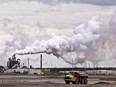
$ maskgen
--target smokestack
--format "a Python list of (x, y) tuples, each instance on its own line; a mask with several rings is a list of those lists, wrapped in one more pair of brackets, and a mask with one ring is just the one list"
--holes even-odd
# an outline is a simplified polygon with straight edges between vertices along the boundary
[(40, 69), (42, 69), (42, 53), (40, 56)]

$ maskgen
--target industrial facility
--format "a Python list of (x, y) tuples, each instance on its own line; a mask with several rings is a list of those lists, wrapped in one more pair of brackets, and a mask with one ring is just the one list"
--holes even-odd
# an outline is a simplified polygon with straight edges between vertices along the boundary
[(20, 68), (20, 59), (16, 59), (16, 55), (15, 54), (11, 57), (13, 58), (9, 58), (7, 64), (7, 68), (10, 69), (16, 68)]
[(29, 59), (27, 60), (28, 64), (27, 66), (23, 65), (23, 66), (20, 65), (21, 61), (19, 58), (16, 58), (16, 54), (15, 54), (10, 58), (8, 60), (7, 65), (7, 69), (4, 68), (4, 66), (1, 66), (0, 69), (0, 73), (15, 73), (13, 72), (18, 73), (23, 73), (27, 74), (25, 73), (30, 74), (42, 74), (47, 72), (52, 73), (67, 73), (65, 72), (73, 70), (76, 71), (84, 71), (89, 72), (87, 73), (92, 75), (97, 74), (103, 74), (101, 75), (105, 74), (103, 75), (108, 74), (106, 75), (111, 74), (109, 75), (113, 74), (111, 75), (116, 75), (116, 68), (114, 67), (96, 67), (92, 68), (88, 67), (90, 68), (80, 67), (71, 67), (73, 66), (69, 67), (65, 67), (57, 68), (59, 67), (52, 68), (54, 67), (48, 68), (43, 68), (42, 65), (43, 65), (42, 62), (42, 54), (40, 54), (40, 62), (39, 60), (40, 64), (39, 62), (40, 66), (39, 64), (40, 67), (36, 68), (33, 68), (32, 65), (29, 64), (30, 59), (29, 61)]

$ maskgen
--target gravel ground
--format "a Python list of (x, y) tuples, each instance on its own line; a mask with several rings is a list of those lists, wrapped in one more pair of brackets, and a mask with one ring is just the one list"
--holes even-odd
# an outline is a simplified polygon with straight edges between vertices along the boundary
[(47, 77), (43, 76), (45, 77), (39, 76), (18, 76), (14, 75), (14, 76), (1, 75), (0, 78), (0, 87), (116, 87), (116, 76), (90, 76), (88, 80), (89, 84), (88, 82), (88, 85), (74, 84), (65, 84), (63, 78), (64, 77)]
[(68, 84), (58, 83), (44, 82), (37, 82), (39, 83), (35, 82), (37, 83), (33, 82), (27, 82), (23, 83), (7, 83), (3, 84), (5, 83), (1, 84), (0, 83), (0, 87), (116, 87), (116, 84), (111, 84), (101, 83), (103, 82), (96, 84), (86, 85), (82, 85), (78, 84), (80, 85), (76, 84)]

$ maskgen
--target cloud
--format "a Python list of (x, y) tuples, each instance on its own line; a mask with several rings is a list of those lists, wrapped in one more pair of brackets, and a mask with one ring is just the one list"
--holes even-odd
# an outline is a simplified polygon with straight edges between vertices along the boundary
[(61, 4), (68, 4), (72, 3), (79, 4), (79, 3), (84, 4), (96, 5), (101, 6), (115, 6), (116, 5), (116, 1), (114, 0), (0, 0), (0, 3), (4, 3), (15, 2), (23, 2), (21, 1), (28, 2), (32, 2), (30, 3), (35, 2), (41, 3), (46, 5), (53, 6)]
[[(111, 14), (113, 13), (116, 8), (115, 3), (116, 1), (114, 0), (0, 0), (0, 20), (6, 18), (11, 20), (12, 21), (8, 24), (12, 23), (10, 27), (6, 30), (1, 28), (0, 31), (1, 35), (0, 38), (2, 41), (0, 42), (1, 46), (0, 48), (1, 50), (0, 52), (2, 52), (5, 46), (14, 40), (14, 32), (18, 30), (17, 34), (19, 34), (15, 36), (20, 37), (19, 32), (23, 33), (25, 36), (32, 40), (39, 39), (44, 39), (49, 37), (47, 36), (53, 33), (54, 33), (58, 35), (69, 35), (73, 34), (71, 32), (73, 28), (81, 23), (85, 23), (86, 25), (86, 21), (90, 19), (92, 16), (96, 15), (100, 16), (101, 20), (106, 23), (110, 18)], [(14, 29), (11, 28), (15, 26), (15, 29), (13, 28)], [(8, 41), (10, 42), (5, 42)]]
[(37, 1), (40, 2), (44, 4), (51, 5), (63, 4), (66, 3), (64, 4), (75, 3), (82, 3), (95, 5), (104, 6), (112, 6), (116, 5), (116, 1), (114, 0), (25, 0), (27, 1), (31, 1), (29, 2), (33, 1)]
[(115, 6), (116, 5), (116, 1), (114, 0), (80, 0), (81, 3), (90, 4), (102, 6)]

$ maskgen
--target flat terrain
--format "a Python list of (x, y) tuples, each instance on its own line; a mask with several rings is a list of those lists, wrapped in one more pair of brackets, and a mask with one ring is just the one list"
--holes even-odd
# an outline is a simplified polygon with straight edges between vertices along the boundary
[(88, 81), (88, 85), (74, 84), (65, 84), (64, 79), (63, 81), (63, 76), (61, 77), (41, 76), (24, 76), (8, 75), (0, 75), (0, 87), (116, 87), (116, 76), (89, 76)]
[(76, 84), (69, 84), (59, 83), (45, 82), (21, 82), (19, 83), (4, 83), (0, 84), (0, 87), (116, 87), (116, 83), (112, 84), (106, 84), (104, 83), (94, 84), (82, 85), (78, 84), (80, 85)]

